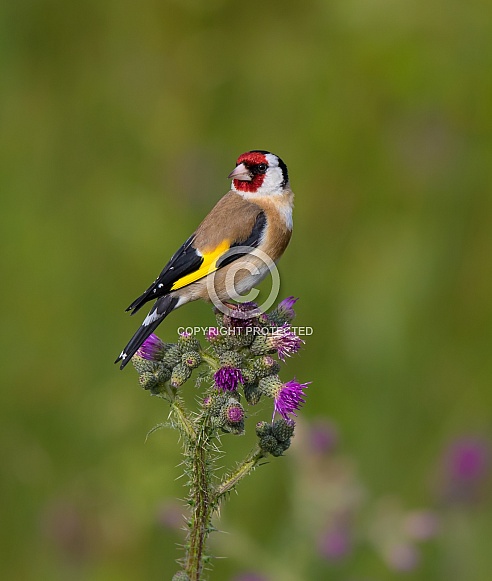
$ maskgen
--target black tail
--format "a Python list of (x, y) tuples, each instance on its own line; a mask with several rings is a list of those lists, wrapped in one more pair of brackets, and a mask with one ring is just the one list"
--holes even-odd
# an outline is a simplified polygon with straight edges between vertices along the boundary
[(179, 298), (167, 295), (157, 300), (155, 304), (140, 327), (116, 360), (115, 363), (121, 362), (120, 369), (124, 368), (144, 342), (164, 319), (175, 307)]

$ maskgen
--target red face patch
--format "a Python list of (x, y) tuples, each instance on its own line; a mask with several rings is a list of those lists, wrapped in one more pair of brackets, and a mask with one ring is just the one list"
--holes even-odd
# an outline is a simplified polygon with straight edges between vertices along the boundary
[(268, 167), (268, 162), (264, 154), (257, 152), (248, 152), (241, 155), (237, 160), (237, 165), (243, 163), (249, 169), (253, 171), (249, 171), (253, 176), (251, 181), (237, 180), (236, 178), (233, 182), (236, 190), (244, 192), (255, 193), (260, 188), (263, 183), (265, 175), (264, 173), (255, 173), (254, 168), (260, 164), (266, 164)]
[(256, 165), (262, 163), (268, 164), (267, 160), (264, 154), (257, 152), (248, 152), (241, 155), (237, 160), (237, 164), (244, 163), (248, 166), (249, 165)]

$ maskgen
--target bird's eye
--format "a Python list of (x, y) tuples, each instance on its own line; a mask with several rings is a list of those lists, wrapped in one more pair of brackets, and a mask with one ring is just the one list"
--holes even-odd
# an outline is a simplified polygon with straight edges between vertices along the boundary
[(267, 170), (268, 167), (267, 164), (263, 163), (261, 163), (257, 165), (257, 172), (261, 174), (264, 174)]

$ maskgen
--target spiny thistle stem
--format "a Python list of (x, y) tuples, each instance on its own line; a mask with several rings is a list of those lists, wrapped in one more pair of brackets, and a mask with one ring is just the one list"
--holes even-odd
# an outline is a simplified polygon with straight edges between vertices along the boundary
[(239, 481), (250, 473), (256, 468), (258, 463), (261, 459), (266, 457), (266, 454), (257, 446), (236, 469), (215, 488), (214, 493), (214, 498), (215, 502), (220, 501), (222, 497), (233, 489)]
[(207, 438), (203, 431), (193, 447), (190, 461), (192, 473), (191, 490), (191, 500), (193, 508), (190, 524), (190, 531), (184, 564), (184, 568), (189, 577), (190, 581), (199, 581), (203, 568), (203, 555), (205, 548), (206, 539), (210, 531), (210, 523), (213, 506), (211, 499), (209, 472), (207, 468)]
[(188, 416), (183, 406), (183, 402), (179, 398), (175, 398), (171, 404), (171, 412), (175, 417), (180, 430), (184, 433), (190, 442), (194, 441), (196, 438), (196, 430), (195, 426), (193, 422)]

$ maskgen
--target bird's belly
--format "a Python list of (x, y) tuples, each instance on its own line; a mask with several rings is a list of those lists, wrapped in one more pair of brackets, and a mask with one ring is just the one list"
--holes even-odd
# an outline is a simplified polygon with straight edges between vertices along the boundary
[(268, 265), (261, 259), (256, 256), (248, 255), (217, 271), (214, 278), (207, 281), (207, 287), (210, 295), (216, 294), (219, 299), (223, 301), (232, 300), (238, 300), (239, 297), (250, 291), (253, 287), (261, 282), (267, 275), (269, 271)]

